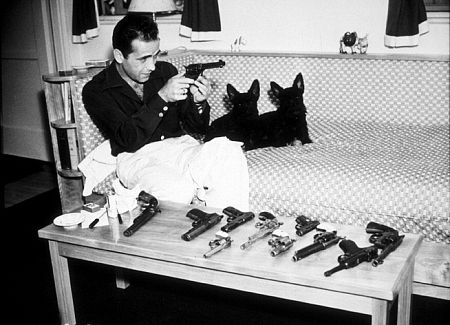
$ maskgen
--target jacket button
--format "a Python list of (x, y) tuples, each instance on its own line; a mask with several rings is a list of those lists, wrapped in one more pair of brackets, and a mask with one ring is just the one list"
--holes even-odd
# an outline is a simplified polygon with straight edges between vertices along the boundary
[(161, 111), (158, 115), (159, 117), (163, 117), (163, 113)]
[(164, 135), (161, 135), (160, 139), (163, 140), (164, 140), (165, 136), (164, 138)]
[(166, 107), (165, 105), (163, 108), (163, 111), (167, 111), (168, 109), (167, 105)]

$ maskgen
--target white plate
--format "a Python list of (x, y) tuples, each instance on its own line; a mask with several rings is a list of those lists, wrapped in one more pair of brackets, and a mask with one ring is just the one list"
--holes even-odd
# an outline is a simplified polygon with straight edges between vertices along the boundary
[(67, 213), (69, 214), (64, 214), (55, 218), (52, 222), (57, 226), (61, 226), (68, 229), (76, 228), (79, 224), (83, 222), (85, 217), (80, 213)]

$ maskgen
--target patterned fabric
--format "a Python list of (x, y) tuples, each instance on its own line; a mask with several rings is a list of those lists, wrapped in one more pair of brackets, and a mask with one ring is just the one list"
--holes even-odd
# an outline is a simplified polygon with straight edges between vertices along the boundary
[[(309, 113), (336, 121), (355, 121), (426, 125), (440, 124), (449, 120), (449, 62), (403, 60), (328, 58), (293, 56), (257, 56), (242, 54), (238, 55), (196, 55), (194, 63), (202, 63), (225, 60), (225, 68), (208, 70), (204, 72), (213, 82), (213, 93), (209, 101), (212, 107), (211, 116), (212, 121), (229, 111), (230, 107), (226, 97), (226, 84), (230, 83), (240, 91), (247, 91), (254, 79), (259, 79), (261, 86), (261, 96), (258, 102), (258, 108), (261, 113), (274, 110), (276, 107), (269, 93), (270, 81), (274, 81), (283, 87), (291, 86), (298, 72), (302, 72), (305, 83), (304, 101)], [(178, 61), (171, 62), (180, 69), (186, 64)]]
[[(210, 100), (212, 121), (230, 110), (226, 94), (226, 84), (230, 83), (240, 91), (247, 91), (254, 79), (259, 79), (261, 86), (261, 96), (258, 103), (260, 113), (276, 109), (276, 103), (270, 95), (270, 81), (275, 81), (283, 87), (291, 86), (297, 73), (302, 71), (305, 81), (304, 97), (310, 134), (314, 143), (280, 148), (265, 148), (247, 152), (250, 181), (250, 207), (253, 212), (268, 211), (278, 215), (293, 216), (301, 214), (324, 221), (365, 226), (370, 221), (381, 222), (404, 232), (423, 234), (427, 240), (450, 243), (449, 108), (449, 61), (402, 60), (313, 57), (290, 55), (265, 55), (225, 54), (223, 55), (209, 54), (180, 55), (169, 59), (179, 70), (191, 63), (213, 62), (221, 59), (226, 62), (225, 68), (208, 70), (204, 73), (212, 80), (213, 92)], [(77, 80), (76, 113), (82, 150), (85, 156), (104, 140), (84, 110), (80, 96), (82, 87), (89, 79)], [(98, 186), (97, 191), (105, 192), (115, 174)]]
[(448, 149), (450, 145), (448, 124), (426, 127), (406, 125), (354, 122), (336, 122), (314, 118), (309, 120), (311, 137), (313, 144), (276, 148), (258, 149), (247, 153), (250, 179), (250, 201), (252, 211), (271, 211), (277, 215), (294, 216), (301, 214), (324, 221), (365, 226), (370, 221), (378, 221), (403, 231), (424, 234), (429, 240), (450, 242), (450, 233), (441, 227), (450, 221), (449, 167)]

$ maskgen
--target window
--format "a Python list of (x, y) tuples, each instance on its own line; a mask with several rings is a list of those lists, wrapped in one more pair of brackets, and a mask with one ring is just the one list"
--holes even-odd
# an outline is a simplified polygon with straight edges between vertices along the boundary
[[(96, 0), (99, 13), (100, 16), (108, 16), (125, 15), (132, 0)], [(184, 4), (184, 0), (173, 0), (177, 10), (168, 12), (156, 13), (156, 17), (163, 16), (168, 16), (182, 13), (183, 6)]]

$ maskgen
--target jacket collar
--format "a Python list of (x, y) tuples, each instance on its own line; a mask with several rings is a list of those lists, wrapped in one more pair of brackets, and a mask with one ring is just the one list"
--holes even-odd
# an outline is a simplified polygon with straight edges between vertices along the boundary
[[(104, 89), (124, 86), (128, 86), (127, 82), (121, 77), (118, 71), (116, 66), (116, 62), (114, 61), (113, 63), (106, 68), (105, 72), (106, 76), (106, 80)], [(158, 63), (156, 63), (156, 67), (154, 71), (150, 74), (149, 80), (161, 79), (163, 76)]]

